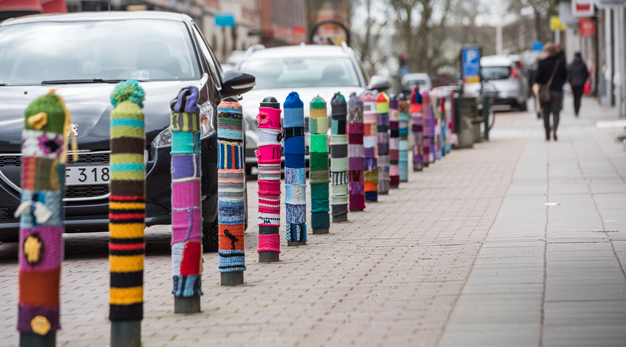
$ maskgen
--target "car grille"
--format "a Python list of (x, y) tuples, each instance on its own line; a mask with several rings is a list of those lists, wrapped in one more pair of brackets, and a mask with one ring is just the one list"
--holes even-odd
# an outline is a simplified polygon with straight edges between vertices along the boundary
[(0, 220), (14, 220), (16, 219), (14, 215), (16, 208), (0, 208)]
[(19, 155), (3, 155), (1, 156), (0, 157), (0, 167), (9, 166), (21, 166), (21, 156)]
[[(79, 158), (75, 162), (72, 154), (68, 155), (67, 165), (92, 164), (108, 164), (110, 159), (110, 154), (107, 152), (99, 152), (95, 153), (79, 153)], [(21, 167), (21, 155), (2, 155), (0, 158), (0, 167), (9, 166), (14, 166)]]
[(74, 161), (73, 155), (68, 155), (68, 165), (79, 164), (108, 164), (110, 160), (110, 153), (106, 152), (100, 152), (96, 153), (79, 153), (78, 161)]
[(109, 193), (109, 185), (79, 185), (75, 186), (66, 186), (66, 198), (82, 198), (97, 197), (105, 195)]

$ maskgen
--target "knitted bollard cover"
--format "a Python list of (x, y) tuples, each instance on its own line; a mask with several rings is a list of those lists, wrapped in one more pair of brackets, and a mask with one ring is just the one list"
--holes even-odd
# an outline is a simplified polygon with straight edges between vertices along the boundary
[(378, 194), (388, 194), (390, 187), (390, 175), (389, 140), (389, 97), (383, 92), (381, 92), (376, 101), (376, 105), (378, 117), (378, 139), (377, 137), (378, 145), (378, 161), (379, 179)]
[(60, 329), (59, 313), (60, 299), (59, 289), (63, 246), (62, 234), (64, 230), (62, 200), (65, 172), (64, 166), (67, 153), (67, 127), (71, 122), (63, 101), (52, 89), (49, 93), (36, 99), (26, 108), (22, 144), (22, 184), (21, 203), (15, 213), (15, 218), (20, 217), (19, 281), (18, 332), (42, 335), (55, 332)]
[(350, 211), (362, 211), (365, 209), (364, 172), (364, 157), (363, 136), (364, 132), (363, 119), (363, 101), (355, 95), (357, 93), (352, 93), (348, 102), (348, 108), (349, 112), (348, 121), (348, 137), (349, 143), (348, 147), (349, 165), (349, 195), (350, 193), (349, 208)]
[[(330, 183), (328, 165), (327, 133), (328, 125), (327, 111), (326, 102), (319, 95), (314, 97), (310, 104), (310, 130), (311, 134), (310, 149), (311, 154), (310, 169), (311, 201), (311, 227), (313, 230), (322, 229), (327, 229), (330, 227), (329, 204), (329, 189), (328, 184)], [(285, 168), (290, 171), (290, 176), (298, 174), (300, 169)]]
[(145, 245), (144, 239), (145, 219), (145, 166), (144, 162), (145, 130), (143, 107), (144, 92), (135, 79), (117, 83), (111, 97), (111, 103), (116, 107), (111, 113), (111, 159), (110, 163), (111, 177), (109, 203), (110, 234), (109, 257), (111, 274), (110, 283), (110, 313), (109, 317), (111, 321), (135, 321), (143, 319), (143, 276)]
[[(305, 165), (304, 116), (303, 109), (304, 105), (297, 92), (291, 92), (288, 96), (283, 106), (284, 110), (284, 128), (285, 178), (285, 185), (286, 193), (285, 197), (286, 213), (286, 237), (287, 241), (296, 242), (307, 242), (306, 229), (306, 186)], [(311, 156), (311, 165), (318, 167), (323, 167), (319, 161), (323, 158)], [(289, 168), (290, 175), (286, 175)], [(327, 156), (322, 159), (327, 161)]]
[(281, 112), (280, 105), (274, 97), (266, 97), (261, 103), (257, 117), (259, 137), (259, 149), (255, 152), (258, 163), (258, 196), (259, 200), (258, 217), (259, 233), (257, 253), (264, 252), (273, 252), (280, 253), (280, 237), (279, 233), (280, 221), (281, 168), (282, 138)]
[(201, 284), (202, 262), (202, 220), (201, 197), (201, 176), (200, 119), (198, 104), (199, 90), (193, 86), (181, 90), (178, 96), (171, 103), (171, 123), (170, 127), (172, 139), (171, 154), (172, 196), (172, 222), (173, 230), (171, 246), (172, 254), (172, 266), (173, 286), (172, 293), (177, 297), (189, 297), (202, 295)]
[(434, 151), (434, 155), (435, 159), (440, 159), (443, 155), (443, 136), (442, 131), (444, 124), (443, 113), (444, 101), (441, 97), (440, 93), (436, 91), (432, 91), (430, 94), (432, 113), (433, 111), (434, 129), (433, 135)]
[(457, 137), (454, 131), (454, 103), (455, 105), (454, 94), (455, 93), (452, 89), (447, 95), (447, 103), (446, 108), (447, 110), (446, 115), (447, 119), (446, 146), (446, 152), (450, 152), (452, 149), (452, 145), (457, 145), (458, 143)]
[(430, 162), (434, 162), (435, 157), (434, 154), (434, 128), (435, 130), (434, 116), (431, 105), (430, 95), (428, 91), (425, 91), (421, 93), (423, 121), (424, 125), (423, 127), (424, 151), (423, 157), (424, 167), (428, 167)]
[(390, 188), (398, 188), (400, 184), (399, 167), (399, 105), (398, 98), (393, 95), (390, 99), (389, 120), (389, 152), (390, 168), (389, 172), (390, 178)]
[(336, 92), (331, 101), (332, 110), (331, 139), (331, 172), (332, 194), (332, 214), (334, 217), (346, 215), (348, 212), (348, 201), (349, 197), (348, 192), (348, 171), (349, 167), (348, 150), (347, 119), (347, 104), (344, 96)]
[(398, 98), (399, 114), (399, 123), (398, 127), (399, 141), (398, 145), (399, 155), (399, 176), (400, 182), (408, 182), (408, 161), (409, 157), (408, 152), (409, 143), (408, 139), (409, 123), (409, 117), (410, 101), (407, 99), (405, 94), (401, 93)]
[(410, 107), (410, 111), (412, 119), (412, 129), (414, 137), (413, 154), (413, 171), (422, 171), (424, 166), (425, 156), (425, 149), (426, 141), (424, 138), (425, 127), (424, 126), (424, 116), (422, 110), (422, 99), (418, 87), (415, 87), (411, 94)]
[(242, 107), (234, 98), (227, 98), (218, 105), (218, 190), (219, 260), (219, 272), (241, 272), (246, 270), (244, 248), (245, 216), (244, 187), (244, 177), (243, 126)]
[(364, 176), (365, 184), (364, 188), (366, 200), (373, 201), (378, 201), (378, 185), (379, 181), (378, 164), (376, 156), (376, 150), (378, 139), (378, 116), (376, 110), (376, 99), (368, 90), (362, 98), (364, 108), (363, 112), (364, 134), (364, 171), (365, 169)]

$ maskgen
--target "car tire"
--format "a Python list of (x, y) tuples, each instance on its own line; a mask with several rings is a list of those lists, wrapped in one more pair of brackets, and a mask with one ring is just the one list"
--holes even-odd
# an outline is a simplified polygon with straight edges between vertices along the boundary
[(0, 242), (18, 242), (19, 240), (19, 231), (15, 233), (6, 233), (0, 234)]
[(203, 235), (202, 239), (203, 249), (204, 252), (214, 252), (218, 251), (219, 245), (219, 237), (218, 232), (219, 228), (217, 218), (214, 222), (210, 223), (203, 223), (202, 233)]

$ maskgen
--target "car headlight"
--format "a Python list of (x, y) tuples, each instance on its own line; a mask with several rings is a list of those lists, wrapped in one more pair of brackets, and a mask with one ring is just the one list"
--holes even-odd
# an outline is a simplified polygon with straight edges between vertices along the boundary
[[(210, 102), (206, 102), (206, 103), (200, 106), (200, 138), (201, 140), (212, 135), (215, 131), (215, 125), (213, 124), (211, 115), (213, 115), (213, 107)], [(171, 139), (172, 139), (170, 127), (167, 127), (154, 138), (152, 142), (152, 146), (156, 148), (169, 147), (171, 146)]]

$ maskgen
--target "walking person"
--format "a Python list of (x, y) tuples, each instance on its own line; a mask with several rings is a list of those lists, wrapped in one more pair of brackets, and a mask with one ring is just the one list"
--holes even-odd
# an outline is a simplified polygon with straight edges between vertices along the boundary
[[(541, 104), (546, 136), (546, 141), (550, 141), (551, 133), (555, 141), (557, 140), (557, 131), (563, 96), (563, 87), (567, 79), (567, 70), (563, 61), (558, 55), (555, 46), (551, 43), (547, 43), (544, 47), (544, 52), (545, 58), (539, 62), (535, 78), (536, 82), (540, 84), (539, 97)], [(552, 127), (550, 124), (550, 114), (553, 115)]]
[(578, 118), (581, 104), (581, 99), (583, 94), (583, 90), (586, 82), (589, 77), (589, 72), (586, 65), (583, 60), (580, 52), (576, 52), (573, 62), (569, 65), (568, 70), (568, 81), (571, 87), (573, 94), (574, 98), (574, 102), (575, 116)]

